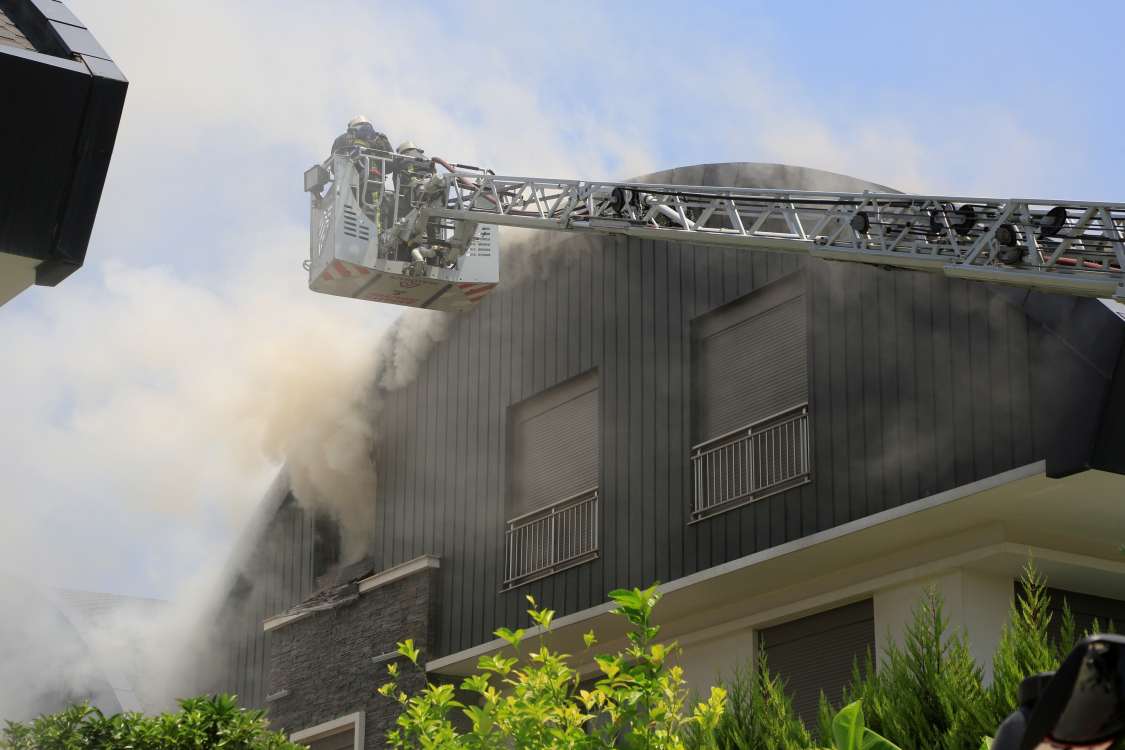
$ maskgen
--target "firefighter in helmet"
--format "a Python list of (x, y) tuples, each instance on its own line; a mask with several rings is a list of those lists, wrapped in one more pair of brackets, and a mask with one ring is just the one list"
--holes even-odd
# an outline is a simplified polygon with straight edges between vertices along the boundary
[(354, 158), (359, 155), (359, 148), (366, 148), (387, 152), (391, 152), (391, 144), (386, 135), (375, 130), (366, 117), (359, 115), (349, 121), (346, 132), (336, 138), (332, 147), (332, 153), (347, 153)]
[[(370, 149), (391, 153), (391, 145), (386, 135), (375, 130), (366, 117), (359, 115), (349, 121), (346, 132), (335, 139), (332, 149), (333, 154), (347, 155), (352, 161), (354, 167), (364, 178), (366, 187), (363, 198), (365, 210), (377, 225), (382, 225), (372, 206), (379, 202), (385, 177), (381, 168), (388, 162), (379, 160), (374, 155), (369, 159), (361, 159), (362, 149)], [(365, 168), (370, 174), (363, 175)]]
[(432, 164), (424, 156), (424, 151), (411, 141), (405, 141), (395, 150), (399, 158), (395, 159), (395, 163), (392, 172), (394, 178), (395, 190), (400, 199), (399, 216), (403, 216), (411, 210), (411, 205), (415, 199), (414, 190), (427, 180), (432, 171)]

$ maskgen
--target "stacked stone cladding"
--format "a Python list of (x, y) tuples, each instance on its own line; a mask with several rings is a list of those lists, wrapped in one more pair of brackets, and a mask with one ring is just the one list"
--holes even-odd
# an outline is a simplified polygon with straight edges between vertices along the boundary
[[(388, 666), (393, 660), (372, 661), (375, 657), (396, 652), (397, 644), (411, 638), (421, 651), (420, 664), (432, 658), (438, 611), (438, 568), (426, 568), (361, 594), (353, 604), (338, 609), (317, 612), (274, 630), (270, 658), (270, 696), (288, 690), (288, 694), (269, 703), (270, 728), (290, 734), (357, 712), (365, 712), (365, 749), (375, 750), (386, 746), (385, 733), (394, 727), (399, 711), (398, 703), (377, 693), (378, 687), (389, 680)], [(400, 669), (399, 686), (412, 695), (426, 684), (423, 676), (403, 657), (393, 659)]]

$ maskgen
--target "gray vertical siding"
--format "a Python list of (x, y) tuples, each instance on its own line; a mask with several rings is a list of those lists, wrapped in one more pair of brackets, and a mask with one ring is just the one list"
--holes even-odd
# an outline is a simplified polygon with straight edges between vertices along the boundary
[[(439, 653), (448, 654), (482, 642), (499, 626), (527, 625), (525, 593), (565, 613), (596, 605), (613, 589), (669, 580), (1043, 458), (1032, 416), (1031, 349), (1039, 324), (980, 285), (932, 275), (768, 254), (614, 238), (571, 238), (556, 240), (548, 274), (519, 283), (507, 283), (458, 321), (452, 335), (435, 349), (415, 384), (388, 395), (388, 407), (380, 416), (379, 529), (375, 542), (376, 565), (386, 568), (425, 553), (442, 556), (444, 575)], [(691, 525), (691, 320), (802, 267), (806, 272), (812, 483)], [(599, 559), (501, 595), (509, 406), (592, 368), (598, 368), (601, 416), (601, 537)]]
[(286, 497), (256, 542), (254, 549), (237, 579), (219, 614), (210, 655), (212, 663), (203, 691), (236, 694), (242, 707), (264, 710), (268, 679), (271, 634), (263, 631), (262, 622), (298, 603), (312, 592), (316, 562), (314, 553), (316, 528), (312, 515), (301, 508), (290, 495)]

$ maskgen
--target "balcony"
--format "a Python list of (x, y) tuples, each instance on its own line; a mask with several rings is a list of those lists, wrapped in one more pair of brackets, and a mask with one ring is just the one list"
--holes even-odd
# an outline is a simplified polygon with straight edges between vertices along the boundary
[(692, 521), (696, 521), (811, 481), (810, 471), (807, 404), (760, 421), (697, 446), (691, 451), (695, 487)]
[(597, 557), (598, 517), (598, 490), (594, 488), (509, 521), (506, 528), (507, 559), (503, 592), (523, 584), (593, 559)]

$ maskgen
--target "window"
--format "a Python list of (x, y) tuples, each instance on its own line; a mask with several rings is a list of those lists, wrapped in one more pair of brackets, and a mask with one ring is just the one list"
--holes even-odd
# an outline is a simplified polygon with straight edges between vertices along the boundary
[(772, 676), (780, 675), (786, 682), (786, 692), (792, 698), (794, 711), (804, 721), (805, 726), (815, 730), (821, 690), (831, 703), (838, 708), (844, 687), (851, 681), (853, 663), (857, 660), (862, 675), (868, 650), (875, 659), (875, 633), (873, 599), (865, 600), (762, 630), (759, 637), (767, 658), (767, 665)]
[(362, 750), (364, 745), (365, 714), (361, 711), (290, 735), (291, 742), (308, 746), (312, 750)]
[(693, 521), (809, 482), (807, 354), (804, 278), (800, 272), (763, 288), (698, 320), (693, 327), (694, 369), (697, 386), (695, 403), (697, 444), (692, 452), (695, 493)]
[(597, 554), (599, 448), (599, 417), (597, 372), (590, 372), (512, 407), (512, 461), (510, 519), (506, 527), (507, 555), (505, 590), (595, 558)]

